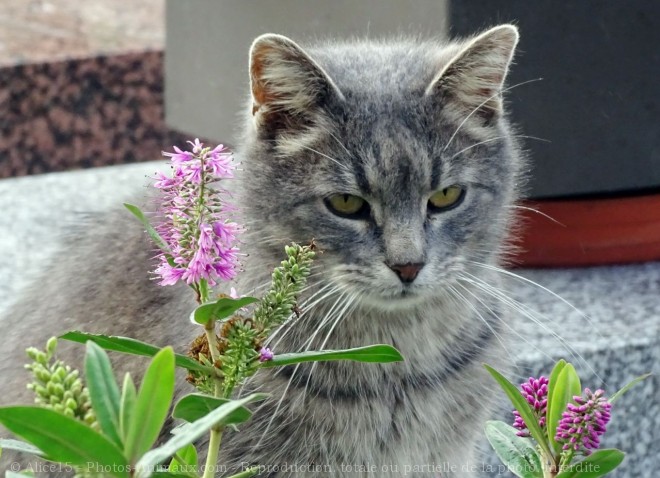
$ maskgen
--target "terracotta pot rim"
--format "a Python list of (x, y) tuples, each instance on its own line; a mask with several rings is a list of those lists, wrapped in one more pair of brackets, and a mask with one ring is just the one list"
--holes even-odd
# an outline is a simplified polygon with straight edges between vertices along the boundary
[(518, 267), (567, 267), (630, 263), (660, 260), (660, 190), (629, 195), (528, 200), (521, 204), (520, 214), (522, 235), (515, 243), (520, 249), (511, 262)]

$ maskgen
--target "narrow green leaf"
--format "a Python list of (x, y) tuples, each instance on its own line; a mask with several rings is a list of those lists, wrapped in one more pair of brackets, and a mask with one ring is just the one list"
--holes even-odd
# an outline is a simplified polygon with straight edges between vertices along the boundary
[(619, 450), (615, 449), (604, 449), (596, 451), (583, 460), (570, 466), (559, 473), (555, 478), (598, 478), (607, 474), (619, 466), (623, 461), (625, 454)]
[[(189, 422), (193, 422), (206, 415), (220, 406), (229, 402), (231, 400), (200, 394), (190, 394), (183, 397), (175, 406), (172, 415), (175, 418), (182, 419)], [(234, 412), (232, 416), (227, 418), (226, 424), (235, 424), (245, 422), (251, 417), (252, 413), (246, 408), (239, 408)]]
[(582, 391), (579, 377), (572, 364), (567, 363), (561, 370), (555, 382), (552, 390), (549, 389), (549, 394), (552, 393), (546, 413), (546, 421), (547, 433), (550, 438), (550, 443), (556, 453), (560, 453), (562, 445), (554, 440), (558, 424), (569, 402), (573, 401), (574, 396), (581, 395)]
[(205, 324), (211, 319), (216, 320), (221, 320), (230, 316), (240, 309), (250, 304), (257, 302), (259, 300), (250, 296), (237, 299), (227, 298), (221, 298), (215, 302), (204, 304), (199, 306), (192, 312), (191, 317), (196, 323)]
[(288, 365), (306, 362), (335, 361), (333, 360), (351, 360), (360, 362), (379, 363), (386, 363), (403, 361), (404, 359), (398, 350), (392, 346), (380, 344), (343, 350), (311, 351), (306, 352), (281, 354), (275, 355), (273, 359), (262, 363), (262, 367), (272, 367)]
[(175, 362), (172, 347), (165, 347), (152, 360), (144, 376), (139, 390), (125, 441), (125, 452), (131, 463), (135, 463), (143, 454), (147, 452), (156, 441), (166, 420), (173, 396), (175, 380)]
[(616, 401), (624, 394), (634, 386), (638, 383), (644, 380), (652, 375), (651, 373), (647, 373), (634, 379), (627, 384), (610, 397), (608, 401), (613, 404)]
[(170, 472), (176, 472), (191, 476), (197, 476), (191, 470), (198, 470), (198, 458), (197, 451), (194, 445), (191, 443), (176, 452), (169, 465), (168, 470)]
[(528, 428), (531, 435), (537, 442), (542, 449), (548, 456), (552, 456), (545, 434), (540, 427), (531, 408), (516, 386), (511, 383), (502, 375), (497, 371), (484, 363), (484, 366), (502, 388), (512, 403), (515, 409), (518, 410)]
[(5, 473), (5, 478), (23, 478), (30, 477), (30, 478), (34, 477), (34, 475), (30, 473), (26, 473), (14, 472), (8, 469)]
[(92, 406), (98, 422), (104, 434), (114, 442), (118, 447), (122, 448), (122, 441), (119, 434), (119, 423), (120, 393), (114, 375), (110, 361), (104, 350), (93, 342), (88, 340), (86, 347), (85, 364), (85, 376)]
[[(156, 355), (162, 348), (157, 346), (145, 343), (131, 338), (116, 336), (109, 336), (98, 334), (92, 334), (79, 331), (71, 331), (59, 337), (66, 340), (85, 344), (88, 340), (95, 343), (104, 349), (128, 354), (152, 357)], [(196, 370), (208, 373), (213, 375), (214, 371), (211, 367), (205, 366), (194, 360), (184, 355), (179, 354), (175, 354), (176, 366), (190, 370)]]
[(144, 226), (148, 234), (157, 246), (160, 249), (165, 252), (170, 252), (168, 245), (151, 224), (139, 207), (128, 203), (123, 203), (124, 207), (130, 211)]
[(264, 399), (268, 395), (260, 394), (254, 394), (239, 400), (233, 400), (222, 405), (203, 417), (189, 424), (182, 430), (161, 446), (150, 451), (141, 458), (136, 465), (135, 478), (146, 478), (150, 477), (155, 466), (163, 462), (173, 455), (181, 448), (195, 441), (210, 430), (213, 427), (219, 424), (223, 424), (225, 419), (232, 416), (235, 411), (240, 408), (251, 402)]
[(543, 478), (543, 470), (540, 458), (532, 441), (528, 438), (524, 438), (517, 436), (517, 430), (510, 426), (500, 421), (488, 421), (485, 428), (486, 436), (499, 458), (508, 469), (517, 476), (521, 478)]
[[(552, 371), (549, 379), (547, 399), (546, 414), (546, 424), (548, 421), (548, 417), (553, 405), (552, 395), (556, 387), (557, 380), (561, 372), (567, 363), (563, 358), (557, 362)], [(555, 433), (550, 431), (550, 427), (546, 427), (547, 436), (552, 448), (555, 449), (557, 445), (554, 439)], [(555, 432), (556, 430), (556, 424), (555, 426)]]
[(127, 436), (129, 425), (130, 424), (134, 413), (135, 405), (137, 398), (137, 391), (132, 378), (129, 373), (126, 373), (124, 377), (120, 402), (119, 419), (119, 428), (122, 441), (125, 441)]
[(113, 476), (120, 478), (128, 478), (128, 464), (120, 449), (111, 441), (82, 422), (49, 409), (36, 406), (15, 406), (0, 408), (0, 422), (11, 431), (37, 447), (42, 451), (48, 460), (69, 463), (76, 465), (84, 465), (90, 462), (114, 471)]
[(5, 449), (8, 450), (16, 451), (42, 457), (44, 454), (40, 449), (28, 443), (17, 440), (11, 439), (0, 439), (0, 451)]

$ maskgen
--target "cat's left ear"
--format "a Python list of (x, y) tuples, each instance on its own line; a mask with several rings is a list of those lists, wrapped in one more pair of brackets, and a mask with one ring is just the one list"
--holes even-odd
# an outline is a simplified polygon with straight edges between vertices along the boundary
[(477, 36), (465, 44), (444, 67), (427, 88), (426, 95), (432, 95), (440, 98), (444, 105), (451, 102), (453, 106), (458, 107), (462, 116), (471, 115), (480, 119), (487, 124), (498, 118), (502, 112), (501, 91), (519, 39), (518, 29), (508, 23), (493, 28)]
[(284, 36), (275, 34), (265, 34), (255, 40), (250, 50), (250, 82), (252, 97), (252, 113), (256, 120), (257, 126), (275, 132), (281, 130), (290, 131), (306, 126), (313, 116), (314, 111), (325, 103), (333, 93), (342, 99), (341, 92), (320, 65), (315, 61), (299, 46), (295, 42)]

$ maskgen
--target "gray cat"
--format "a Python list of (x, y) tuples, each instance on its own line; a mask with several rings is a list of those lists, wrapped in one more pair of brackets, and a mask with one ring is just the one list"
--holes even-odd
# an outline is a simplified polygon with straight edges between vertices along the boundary
[[(221, 462), (230, 474), (249, 463), (263, 465), (263, 477), (349, 476), (475, 476), (481, 467), (474, 450), (488, 416), (492, 383), (481, 364), (487, 362), (504, 368), (503, 317), (497, 303), (479, 284), (499, 285), (490, 267), (502, 262), (523, 160), (502, 108), (502, 87), (519, 37), (515, 26), (503, 25), (464, 41), (446, 44), (402, 39), (385, 42), (328, 43), (304, 50), (286, 37), (265, 34), (255, 41), (250, 52), (251, 101), (237, 155), (243, 166), (237, 198), (249, 230), (244, 238), (247, 255), (240, 293), (268, 284), (270, 271), (282, 259), (284, 243), (315, 241), (321, 251), (301, 303), (302, 316), (277, 333), (271, 344), (275, 352), (343, 348), (384, 342), (396, 346), (406, 358), (404, 363), (381, 365), (342, 362), (286, 368), (276, 373), (261, 370), (245, 388), (271, 392), (272, 397), (237, 434), (226, 434)], [(5, 330), (0, 355), (1, 377), (15, 385), (0, 399), (4, 403), (30, 403), (19, 364), (25, 362), (24, 348), (71, 329), (133, 337), (184, 351), (197, 332), (186, 319), (195, 302), (187, 287), (158, 287), (148, 276), (153, 254), (138, 223), (122, 210), (81, 234), (72, 234), (69, 249), (10, 315), (13, 325)], [(115, 356), (118, 371), (144, 369), (141, 359)], [(84, 347), (61, 343), (63, 358), (79, 363)]]

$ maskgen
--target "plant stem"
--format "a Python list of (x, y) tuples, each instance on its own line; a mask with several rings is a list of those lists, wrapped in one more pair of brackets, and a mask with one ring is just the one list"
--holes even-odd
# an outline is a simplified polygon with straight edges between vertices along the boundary
[(203, 478), (213, 478), (215, 475), (215, 471), (217, 464), (222, 435), (222, 429), (219, 427), (215, 427), (211, 429), (207, 456)]
[[(222, 436), (222, 427), (216, 426), (211, 429), (208, 450), (203, 478), (213, 478), (215, 475), (215, 471), (217, 464)], [(218, 350), (217, 339), (215, 331), (215, 320), (211, 317), (204, 326), (209, 349), (214, 367), (220, 359), (220, 351)], [(205, 304), (208, 300), (209, 291), (207, 281), (202, 278), (199, 285), (200, 297), (200, 303)], [(218, 397), (222, 396), (222, 381), (218, 378), (214, 376), (214, 396)]]
[(259, 469), (259, 467), (251, 467), (244, 471), (227, 478), (247, 478), (256, 475)]

